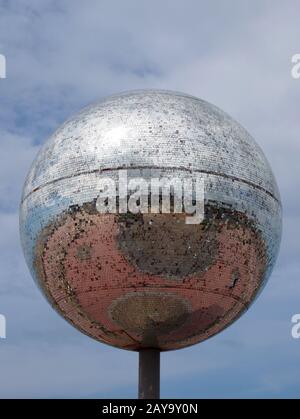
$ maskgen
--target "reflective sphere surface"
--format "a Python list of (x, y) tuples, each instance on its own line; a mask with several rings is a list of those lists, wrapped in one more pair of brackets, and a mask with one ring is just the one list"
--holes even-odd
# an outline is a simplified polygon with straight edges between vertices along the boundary
[[(35, 279), (54, 308), (78, 329), (97, 340), (121, 348), (135, 350), (145, 347), (155, 347), (164, 350), (178, 349), (204, 340), (221, 331), (239, 317), (249, 306), (267, 280), (276, 259), (281, 235), (281, 209), (279, 193), (271, 170), (262, 151), (248, 133), (235, 121), (216, 107), (195, 97), (170, 91), (148, 90), (131, 92), (109, 97), (87, 108), (60, 127), (44, 145), (33, 164), (25, 183), (21, 207), (20, 228), (23, 247), (28, 265)], [(185, 213), (104, 214), (99, 212), (96, 205), (99, 194), (99, 180), (105, 175), (117, 180), (119, 170), (126, 170), (129, 178), (175, 177), (182, 179), (194, 175), (203, 180), (205, 187), (205, 218), (200, 224), (186, 224)]]

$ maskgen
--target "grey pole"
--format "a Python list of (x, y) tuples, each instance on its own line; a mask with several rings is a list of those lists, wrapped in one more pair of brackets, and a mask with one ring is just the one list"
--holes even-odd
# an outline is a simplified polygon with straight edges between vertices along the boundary
[(160, 399), (160, 350), (156, 349), (143, 349), (139, 351), (139, 399)]

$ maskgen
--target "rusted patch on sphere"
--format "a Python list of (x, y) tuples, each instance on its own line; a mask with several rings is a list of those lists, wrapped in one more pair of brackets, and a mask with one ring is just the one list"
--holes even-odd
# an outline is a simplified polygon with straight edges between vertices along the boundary
[(177, 330), (188, 320), (191, 310), (189, 301), (177, 295), (168, 292), (138, 291), (128, 293), (112, 302), (109, 311), (112, 321), (119, 325), (122, 329), (139, 336), (142, 347), (155, 347), (159, 346), (159, 342), (158, 337), (167, 335), (172, 332)]
[(176, 279), (180, 279), (192, 274), (204, 272), (212, 263), (216, 255), (218, 244), (216, 240), (216, 227), (213, 223), (193, 225), (186, 224), (186, 214), (126, 214), (119, 217), (120, 229), (118, 240), (120, 249), (130, 263), (132, 263), (140, 270), (155, 275)]

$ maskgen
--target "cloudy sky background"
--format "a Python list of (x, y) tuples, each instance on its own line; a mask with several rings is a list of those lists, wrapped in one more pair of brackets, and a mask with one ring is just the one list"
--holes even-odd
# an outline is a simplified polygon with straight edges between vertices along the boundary
[(45, 140), (64, 120), (88, 104), (109, 94), (137, 88), (159, 88), (183, 91), (202, 98), (217, 105), (239, 121), (256, 139), (267, 155), (279, 184), (284, 208), (283, 238), (278, 262), (266, 288), (249, 312), (227, 330), (210, 340), (190, 348), (162, 355), (162, 397), (300, 397), (300, 341), (291, 338), (291, 315), (300, 312), (299, 208), (300, 148), (300, 123), (299, 119), (300, 81), (291, 77), (291, 57), (300, 51), (300, 2), (296, 0), (234, 0), (219, 1), (165, 0), (91, 0), (84, 2), (77, 0), (0, 0), (0, 52), (7, 58), (7, 78), (0, 80), (0, 311), (7, 319), (7, 340), (0, 339), (0, 397), (38, 398), (43, 397), (137, 397), (137, 354), (112, 348), (93, 341), (75, 330), (52, 310), (31, 279), (21, 252), (18, 230), (18, 207), (24, 178), (34, 157)]

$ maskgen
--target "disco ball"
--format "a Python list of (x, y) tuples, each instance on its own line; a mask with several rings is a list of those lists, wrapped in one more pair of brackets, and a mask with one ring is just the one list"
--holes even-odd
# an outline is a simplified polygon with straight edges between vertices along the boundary
[[(32, 166), (25, 183), (21, 205), (20, 222), (21, 239), (27, 263), (37, 283), (54, 308), (75, 327), (96, 340), (124, 349), (158, 348), (162, 351), (182, 348), (207, 339), (231, 324), (249, 307), (267, 280), (276, 259), (281, 235), (281, 208), (279, 192), (270, 167), (262, 151), (245, 129), (218, 108), (198, 98), (181, 93), (155, 90), (129, 92), (109, 97), (87, 108), (61, 126), (43, 146)], [(97, 208), (100, 181), (104, 176), (117, 180), (120, 171), (125, 171), (129, 179), (175, 178), (183, 180), (194, 175), (204, 183), (204, 218), (200, 223), (190, 224), (186, 222), (186, 214), (160, 211), (153, 213), (100, 212)]]

